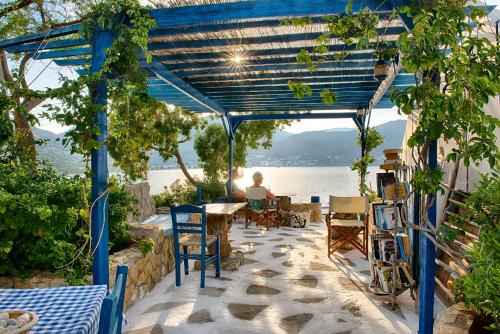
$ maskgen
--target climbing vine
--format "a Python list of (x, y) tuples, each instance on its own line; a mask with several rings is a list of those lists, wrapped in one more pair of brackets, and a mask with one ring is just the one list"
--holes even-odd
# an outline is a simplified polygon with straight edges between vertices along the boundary
[[(386, 61), (394, 60), (398, 53), (394, 45), (389, 42), (384, 41), (382, 37), (378, 35), (377, 28), (380, 22), (380, 16), (372, 12), (367, 8), (363, 8), (357, 12), (353, 12), (351, 0), (348, 3), (343, 14), (335, 16), (329, 16), (321, 18), (323, 22), (328, 28), (319, 36), (315, 39), (316, 44), (313, 48), (313, 52), (303, 49), (298, 52), (296, 59), (299, 65), (304, 65), (309, 72), (316, 73), (318, 70), (317, 66), (325, 62), (334, 60), (340, 63), (353, 53), (345, 50), (333, 53), (330, 50), (331, 45), (334, 38), (341, 41), (344, 44), (357, 50), (368, 49), (374, 49), (373, 53), (373, 57)], [(287, 85), (297, 99), (301, 99), (305, 96), (312, 96), (313, 92), (310, 86), (305, 82), (298, 80), (290, 80)], [(303, 27), (313, 23), (312, 18), (294, 18), (292, 19), (286, 19), (281, 22), (282, 25), (291, 25), (297, 27)], [(337, 100), (337, 95), (328, 88), (324, 88), (320, 93), (320, 97), (323, 103), (327, 105), (334, 104)], [(396, 16), (396, 11), (388, 19), (389, 24)]]
[[(104, 81), (107, 85), (108, 97), (110, 103), (109, 114), (109, 130), (107, 145), (116, 165), (132, 179), (144, 177), (148, 169), (149, 151), (154, 145), (153, 141), (156, 137), (148, 133), (155, 121), (159, 120), (159, 112), (167, 111), (160, 103), (148, 95), (146, 79), (148, 75), (140, 67), (140, 60), (151, 61), (151, 56), (148, 50), (148, 35), (150, 30), (156, 26), (154, 19), (149, 15), (148, 8), (141, 6), (138, 0), (101, 1), (89, 10), (94, 14), (82, 23), (81, 35), (90, 43), (97, 29), (110, 30), (114, 36), (111, 47), (106, 50), (107, 56), (102, 68), (97, 72), (79, 76), (76, 80), (61, 77), (61, 87), (47, 91), (47, 95), (60, 101), (62, 107), (58, 104), (48, 104), (45, 116), (62, 124), (73, 127), (67, 133), (63, 143), (72, 147), (72, 153), (80, 153), (88, 159), (91, 149), (99, 147), (99, 143), (95, 140), (98, 130), (95, 124), (95, 116), (101, 107), (95, 104), (92, 96), (99, 83)], [(143, 121), (138, 122), (139, 113)]]
[[(366, 145), (364, 155), (355, 161), (353, 163), (351, 167), (352, 170), (357, 172), (359, 177), (359, 191), (362, 196), (368, 195), (372, 198), (376, 196), (374, 191), (368, 187), (366, 183), (366, 179), (368, 174), (368, 166), (374, 162), (375, 158), (370, 154), (373, 150), (383, 144), (384, 138), (375, 128), (369, 127), (366, 133)], [(362, 146), (362, 135), (361, 131), (358, 136), (357, 141), (358, 146)]]
[[(437, 193), (451, 193), (454, 182), (445, 183), (444, 172), (438, 167), (433, 168), (429, 164), (428, 155), (432, 142), (442, 140), (453, 144), (453, 149), (444, 156), (445, 160), (456, 165), (462, 162), (465, 166), (486, 162), (492, 170), (498, 168), (500, 155), (495, 132), (500, 125), (500, 120), (484, 111), (486, 104), (500, 93), (500, 47), (483, 35), (483, 28), (488, 21), (484, 7), (479, 3), (462, 0), (446, 0), (426, 1), (412, 1), (412, 6), (404, 6), (396, 9), (390, 19), (397, 15), (409, 17), (413, 24), (412, 29), (400, 35), (395, 48), (391, 42), (384, 41), (377, 33), (376, 27), (379, 22), (377, 15), (366, 10), (352, 13), (352, 0), (346, 9), (346, 13), (332, 19), (327, 18), (328, 31), (319, 38), (313, 54), (302, 50), (297, 57), (298, 63), (305, 65), (308, 70), (314, 72), (317, 64), (324, 60), (330, 44), (330, 34), (348, 45), (356, 42), (356, 47), (367, 49), (375, 46), (374, 57), (386, 61), (399, 57), (405, 72), (415, 74), (415, 86), (392, 91), (392, 99), (401, 113), (411, 116), (415, 121), (416, 127), (406, 143), (413, 157), (414, 172), (411, 177), (412, 192), (408, 193), (407, 198), (416, 193), (421, 194), (424, 205), (421, 210), (421, 220), (410, 226), (421, 231), (429, 240), (452, 257), (455, 263), (462, 265), (459, 257), (463, 255), (449, 247), (445, 225), (432, 226), (426, 211), (435, 203)], [(490, 309), (470, 290), (463, 290), (465, 300), (487, 313), (498, 312)], [(307, 84), (300, 82), (288, 84), (296, 97), (307, 90)], [(467, 283), (491, 268), (480, 267), (485, 263), (478, 260), (474, 269), (477, 273)], [(352, 167), (361, 172), (367, 162), (360, 159)], [(311, 23), (303, 18), (300, 22), (283, 22), (302, 26)], [(349, 56), (344, 52), (338, 52), (334, 59), (341, 60)], [(498, 236), (493, 241), (490, 236), (484, 242), (498, 243)]]

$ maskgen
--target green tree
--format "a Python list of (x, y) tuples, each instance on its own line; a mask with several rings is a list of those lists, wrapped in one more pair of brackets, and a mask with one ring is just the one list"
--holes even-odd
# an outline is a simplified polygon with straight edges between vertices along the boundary
[[(36, 161), (36, 141), (30, 127), (37, 123), (37, 118), (29, 112), (42, 103), (44, 99), (31, 89), (29, 84), (26, 80), (27, 69), (32, 56), (30, 52), (19, 56), (8, 56), (4, 49), (0, 49), (0, 111), (2, 115), (0, 119), (0, 127), (4, 130), (8, 128), (12, 129), (8, 142), (3, 141), (3, 145), (15, 146), (19, 158), (32, 161)], [(6, 0), (0, 6), (0, 40), (27, 34), (34, 33), (79, 22), (86, 14), (78, 10), (83, 8), (90, 2), (86, 0)], [(7, 116), (13, 116), (13, 122), (11, 122)]]
[[(199, 157), (201, 166), (206, 176), (210, 178), (214, 177), (220, 179), (228, 178), (229, 164), (229, 144), (223, 126), (219, 124), (211, 124), (197, 134), (195, 140), (195, 150)], [(255, 149), (262, 147), (267, 149), (271, 147), (273, 135), (276, 129), (281, 129), (290, 124), (290, 121), (247, 121), (241, 125), (235, 134), (234, 144), (233, 167), (245, 167), (249, 149)]]

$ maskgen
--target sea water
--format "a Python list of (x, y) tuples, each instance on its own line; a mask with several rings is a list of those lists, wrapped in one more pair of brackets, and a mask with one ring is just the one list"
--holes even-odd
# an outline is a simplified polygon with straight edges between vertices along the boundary
[[(252, 174), (259, 170), (264, 176), (263, 185), (277, 195), (286, 195), (291, 196), (293, 202), (309, 202), (312, 196), (320, 196), (321, 202), (327, 204), (329, 195), (346, 196), (359, 196), (358, 188), (359, 182), (357, 174), (348, 166), (336, 166), (332, 167), (253, 167), (242, 170), (243, 174), (241, 178), (236, 180), (236, 184), (242, 189), (248, 186), (252, 185)], [(149, 182), (151, 186), (151, 193), (156, 194), (161, 193), (165, 187), (169, 187), (177, 179), (186, 180), (180, 168), (170, 170), (155, 170), (149, 172)], [(367, 183), (371, 188), (376, 189), (376, 173), (382, 171), (374, 166), (369, 168), (369, 173), (367, 179)], [(200, 177), (204, 174), (201, 169), (190, 169), (191, 175)]]

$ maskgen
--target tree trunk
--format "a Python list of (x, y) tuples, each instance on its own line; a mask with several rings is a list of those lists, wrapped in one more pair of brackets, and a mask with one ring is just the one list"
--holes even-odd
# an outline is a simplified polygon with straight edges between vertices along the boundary
[(189, 173), (185, 165), (178, 149), (178, 147), (174, 153), (174, 155), (176, 159), (178, 164), (182, 171), (184, 175), (192, 185), (196, 186), (199, 184), (198, 183)]
[[(15, 127), (17, 146), (19, 146), (21, 154), (21, 159), (25, 159), (32, 162), (36, 162), (37, 157), (36, 152), (36, 142), (30, 125), (24, 112), (22, 111), (14, 110), (13, 113), (15, 123)], [(2, 78), (3, 81), (10, 82), (14, 82), (10, 72), (5, 51), (3, 48), (0, 52), (0, 63)], [(27, 100), (25, 104), (20, 102), (20, 97), (14, 92), (11, 97), (16, 100), (18, 104), (24, 108), (26, 104), (27, 113), (43, 101), (38, 99), (32, 100)], [(24, 73), (20, 73), (20, 75), (24, 80)]]
[(443, 207), (441, 211), (441, 217), (440, 221), (442, 222), (445, 216), (445, 212), (449, 198), (450, 198), (452, 193), (455, 189), (459, 170), (461, 160), (462, 159), (458, 158), (451, 167), (448, 179), (448, 185), (447, 183), (448, 188), (446, 191), (444, 198)]

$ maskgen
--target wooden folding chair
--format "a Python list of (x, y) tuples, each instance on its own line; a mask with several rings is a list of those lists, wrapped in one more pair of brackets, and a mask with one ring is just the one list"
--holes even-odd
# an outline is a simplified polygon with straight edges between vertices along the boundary
[[(356, 248), (364, 254), (366, 259), (368, 258), (368, 224), (369, 202), (368, 197), (342, 197), (330, 196), (329, 203), (329, 211), (326, 217), (326, 221), (328, 228), (328, 257), (345, 244), (350, 243)], [(335, 217), (338, 214), (356, 215), (356, 219), (342, 219)], [(361, 241), (357, 238), (361, 234)], [(334, 232), (338, 233), (334, 238)], [(359, 215), (363, 215), (362, 219)]]
[(265, 225), (268, 231), (270, 226), (275, 226), (279, 228), (280, 223), (278, 215), (278, 208), (270, 204), (266, 196), (266, 189), (263, 187), (246, 187), (246, 193), (248, 204), (246, 207), (246, 212), (245, 229), (254, 221), (258, 224)]

